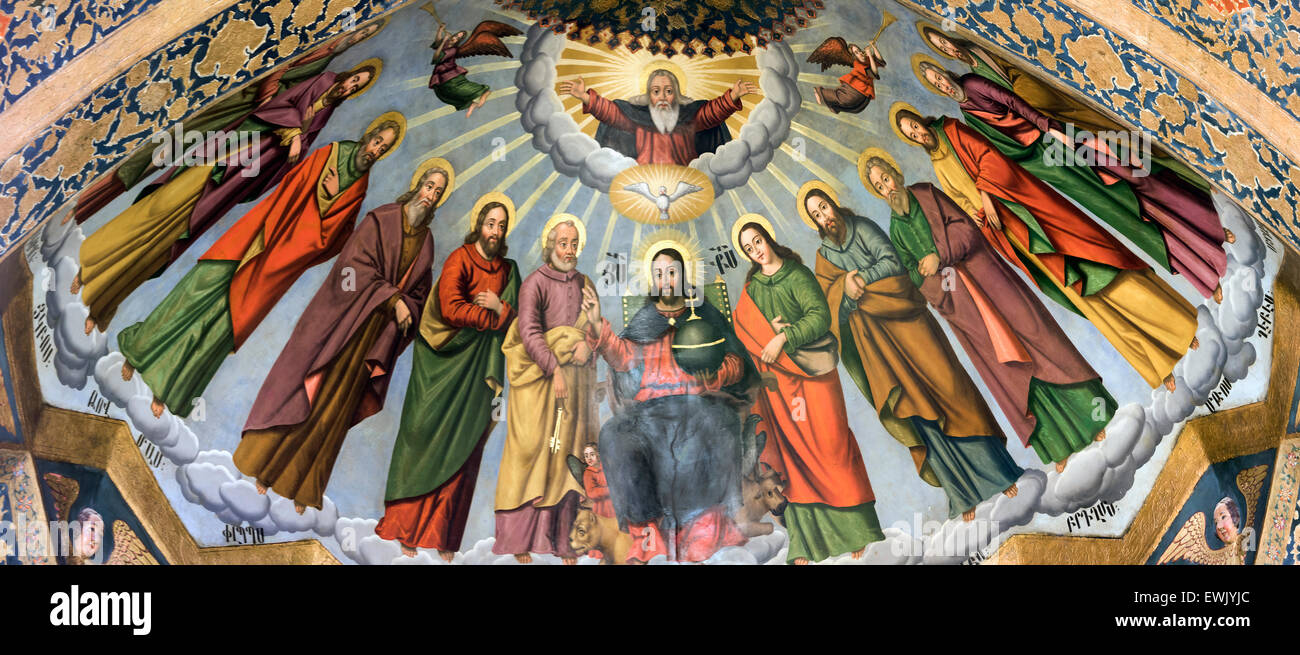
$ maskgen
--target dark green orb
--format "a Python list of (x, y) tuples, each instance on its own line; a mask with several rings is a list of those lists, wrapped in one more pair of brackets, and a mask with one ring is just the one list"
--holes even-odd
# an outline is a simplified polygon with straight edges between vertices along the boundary
[(693, 375), (713, 373), (720, 366), (727, 352), (724, 336), (713, 324), (701, 318), (691, 320), (689, 311), (685, 316), (685, 320), (679, 319), (672, 343), (672, 352), (675, 360), (682, 369)]

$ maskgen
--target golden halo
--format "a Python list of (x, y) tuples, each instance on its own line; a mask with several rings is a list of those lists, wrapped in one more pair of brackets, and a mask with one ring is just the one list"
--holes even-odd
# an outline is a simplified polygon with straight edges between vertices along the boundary
[(653, 260), (656, 254), (665, 248), (671, 248), (677, 251), (682, 257), (682, 262), (685, 269), (682, 273), (683, 288), (692, 282), (690, 278), (691, 274), (696, 271), (697, 263), (697, 253), (684, 241), (671, 236), (653, 241), (646, 247), (642, 256), (642, 269), (647, 285), (647, 291), (655, 289), (653, 269)]
[(362, 140), (384, 121), (390, 120), (398, 123), (400, 129), (393, 144), (388, 150), (378, 157), (376, 161), (381, 160), (398, 149), (404, 138), (407, 131), (407, 123), (404, 115), (396, 111), (390, 111), (382, 114), (375, 119), (370, 123), (362, 134)]
[(947, 94), (943, 93), (926, 78), (921, 67), (922, 63), (928, 63), (943, 71), (949, 70), (928, 54), (918, 52), (914, 54), (911, 60), (912, 69), (917, 78), (925, 88), (935, 94), (945, 98), (950, 98)]
[(813, 218), (809, 214), (806, 207), (806, 201), (808, 193), (815, 189), (822, 191), (837, 205), (839, 204), (838, 196), (834, 189), (825, 183), (819, 180), (812, 180), (802, 185), (796, 195), (799, 214), (804, 223), (814, 230), (820, 232), (820, 228)]
[(870, 192), (878, 198), (885, 199), (874, 187), (870, 182), (869, 177), (869, 171), (866, 170), (866, 163), (873, 157), (879, 157), (883, 159), (893, 167), (901, 176), (901, 169), (896, 161), (888, 151), (878, 147), (869, 147), (860, 153), (857, 164), (860, 181), (866, 188)]
[(938, 55), (947, 59), (955, 60), (937, 47), (926, 36), (926, 30), (933, 30), (950, 41), (954, 41), (958, 40), (950, 34), (931, 22), (924, 20), (918, 20), (915, 25), (917, 31), (920, 36), (923, 43)]
[(898, 124), (897, 118), (897, 114), (902, 111), (906, 110), (924, 118), (923, 114), (910, 104), (904, 101), (897, 101), (890, 107), (889, 114), (889, 119), (890, 125), (896, 135), (903, 143), (919, 147), (920, 145), (913, 141), (902, 132)]
[(751, 223), (758, 223), (766, 230), (768, 235), (774, 235), (774, 228), (768, 219), (761, 215), (756, 213), (748, 213), (739, 217), (733, 224), (731, 231), (731, 243), (739, 255), (747, 260), (752, 261), (745, 252), (740, 241), (740, 233), (744, 225)]
[(642, 69), (638, 77), (638, 93), (645, 93), (647, 85), (650, 75), (653, 71), (661, 69), (668, 70), (676, 77), (678, 85), (678, 95), (686, 95), (685, 90), (687, 87), (687, 79), (683, 70), (676, 64), (666, 59), (654, 59), (647, 63)]
[(477, 200), (469, 216), (470, 226), (472, 230), (476, 218), (485, 205), (491, 202), (500, 202), (505, 206), (507, 215), (506, 237), (514, 227), (516, 220), (516, 209), (512, 200), (502, 192), (493, 191), (485, 194)]
[(449, 161), (439, 157), (433, 157), (421, 163), (413, 175), (409, 189), (415, 190), (420, 181), (430, 168), (439, 167), (447, 171), (448, 175), (446, 182), (446, 186), (439, 200), (435, 206), (440, 207), (447, 199), (454, 188), (455, 178), (455, 171)]
[(383, 59), (375, 57), (364, 60), (351, 68), (346, 75), (350, 75), (355, 71), (361, 68), (368, 66), (372, 67), (374, 71), (366, 85), (365, 85), (347, 98), (354, 99), (362, 95), (372, 88), (382, 72), (383, 68)]
[(553, 228), (560, 223), (566, 221), (572, 221), (577, 229), (579, 242), (579, 246), (577, 251), (577, 255), (581, 254), (582, 248), (586, 243), (586, 232), (585, 225), (582, 220), (573, 214), (565, 213), (558, 213), (550, 218), (545, 224), (539, 237), (541, 245), (545, 247), (546, 238)]

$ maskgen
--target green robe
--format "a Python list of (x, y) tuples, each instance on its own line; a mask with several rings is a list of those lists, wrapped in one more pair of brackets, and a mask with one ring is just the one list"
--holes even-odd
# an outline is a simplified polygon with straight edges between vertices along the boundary
[[(493, 421), (494, 401), (500, 388), (490, 386), (485, 380), (505, 381), (505, 359), (502, 349), (508, 325), (499, 330), (479, 330), (463, 328), (436, 350), (422, 338), (415, 339), (411, 372), (387, 480), (385, 500), (392, 501), (424, 495), (442, 485), (460, 470)], [(499, 298), (504, 303), (516, 306), (521, 282), (514, 260), (506, 260), (510, 268), (507, 283)], [(430, 296), (425, 312), (432, 310), (439, 299)]]
[[(885, 538), (872, 500), (851, 507), (836, 507), (822, 503), (788, 503), (784, 516), (790, 541), (787, 553), (787, 562), (803, 557), (814, 562), (848, 552), (854, 552)], [(764, 317), (781, 317), (789, 325), (781, 331), (788, 337), (783, 350), (788, 354), (828, 333), (830, 329), (830, 310), (819, 283), (812, 271), (801, 263), (788, 260), (770, 277), (757, 270), (746, 287), (746, 291)]]

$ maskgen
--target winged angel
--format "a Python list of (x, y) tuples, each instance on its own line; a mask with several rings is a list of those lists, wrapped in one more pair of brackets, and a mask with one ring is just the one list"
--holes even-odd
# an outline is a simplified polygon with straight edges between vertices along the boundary
[(672, 203), (690, 194), (703, 190), (703, 188), (683, 181), (679, 181), (673, 193), (669, 194), (666, 186), (660, 186), (658, 194), (652, 193), (650, 186), (647, 182), (643, 181), (638, 183), (624, 186), (624, 190), (636, 193), (644, 197), (656, 206), (659, 212), (659, 219), (667, 222), (670, 218), (669, 208)]
[(434, 69), (428, 85), (440, 100), (458, 110), (468, 108), (466, 118), (486, 102), (491, 91), (489, 86), (472, 81), (467, 78), (467, 70), (458, 64), (458, 59), (483, 55), (488, 55), (512, 58), (512, 54), (500, 38), (523, 34), (518, 28), (496, 21), (486, 20), (479, 23), (468, 36), (464, 30), (448, 35), (445, 24), (440, 24), (431, 47), (435, 49), (433, 60)]
[[(113, 525), (114, 548), (104, 564), (111, 565), (154, 565), (158, 564), (144, 544), (124, 521), (114, 520)], [(87, 506), (76, 517), (81, 526), (73, 551), (66, 558), (67, 564), (89, 564), (98, 552), (101, 545), (103, 524), (103, 518)], [(79, 493), (79, 484), (76, 480), (54, 473), (47, 473), (42, 477), (50, 489), (55, 503), (54, 512), (56, 521), (67, 521), (72, 507)]]
[(1246, 501), (1246, 514), (1244, 523), (1240, 521), (1241, 515), (1236, 501), (1227, 495), (1216, 504), (1213, 513), (1216, 536), (1227, 545), (1218, 549), (1209, 548), (1206, 538), (1206, 526), (1207, 518), (1205, 512), (1198, 512), (1189, 517), (1156, 563), (1161, 564), (1182, 560), (1205, 565), (1240, 565), (1245, 563), (1246, 554), (1253, 548), (1255, 537), (1253, 526), (1254, 514), (1267, 472), (1267, 465), (1259, 465), (1240, 472), (1235, 480)]

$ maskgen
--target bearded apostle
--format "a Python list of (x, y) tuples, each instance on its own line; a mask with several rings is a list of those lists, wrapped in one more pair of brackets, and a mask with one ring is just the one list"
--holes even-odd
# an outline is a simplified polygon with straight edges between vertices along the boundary
[[(88, 335), (96, 326), (105, 330), (120, 303), (141, 284), (161, 272), (235, 205), (256, 199), (285, 179), (331, 116), (337, 105), (369, 84), (377, 72), (371, 65), (346, 74), (323, 73), (266, 104), (225, 132), (212, 135), (204, 145), (204, 164), (174, 167), (144, 190), (138, 201), (86, 239), (80, 250), (81, 269), (72, 284), (72, 294), (82, 290), (82, 300), (90, 310), (84, 329)], [(252, 157), (236, 147), (216, 159), (213, 148), (225, 149), (227, 135), (253, 134)]]
[[(226, 97), (185, 120), (183, 126), (186, 132), (206, 134), (213, 131), (262, 127), (258, 131), (275, 130), (279, 124), (258, 125), (245, 121), (257, 110), (302, 82), (314, 82), (326, 69), (334, 58), (378, 32), (383, 26), (383, 22), (375, 22), (338, 37)], [(82, 223), (123, 193), (159, 170), (153, 159), (153, 148), (142, 148), (123, 162), (109, 175), (79, 195), (73, 214), (77, 223)], [(300, 148), (307, 151), (311, 144), (310, 139), (304, 139)], [(368, 83), (346, 97), (356, 96), (368, 87)], [(372, 76), (379, 74), (373, 65), (363, 64), (370, 67)], [(276, 179), (268, 183), (268, 188), (280, 180)]]
[(293, 501), (299, 514), (307, 507), (320, 508), (335, 461), (350, 427), (381, 410), (395, 362), (412, 340), (414, 317), (419, 316), (432, 284), (433, 240), (428, 226), (451, 178), (448, 169), (436, 166), (420, 173), (413, 187), (394, 202), (370, 210), (347, 240), (330, 273), (301, 316), (256, 397), (232, 460), (240, 472), (253, 478), (260, 494), (269, 489)]
[(1000, 492), (1012, 497), (1018, 492), (1015, 482), (1023, 472), (1006, 453), (1005, 439), (982, 396), (964, 369), (915, 285), (908, 277), (888, 238), (874, 223), (839, 205), (827, 187), (814, 180), (800, 190), (801, 215), (824, 237), (817, 254), (816, 275), (830, 310), (830, 329), (837, 338), (844, 367), (873, 408), (888, 433), (908, 448), (919, 476), (930, 485), (944, 488), (949, 504), (949, 517), (973, 517), (975, 506)]
[(710, 101), (696, 100), (683, 96), (677, 75), (667, 69), (658, 69), (651, 72), (646, 82), (646, 93), (627, 100), (608, 100), (586, 85), (581, 77), (561, 83), (560, 91), (580, 100), (584, 112), (593, 115), (601, 124), (596, 133), (596, 142), (637, 160), (641, 164), (675, 164), (685, 166), (702, 154), (711, 153), (732, 138), (724, 122), (742, 107), (741, 98), (757, 91), (757, 86), (745, 80), (737, 80), (728, 91)]
[(746, 214), (737, 221), (737, 249), (753, 262), (736, 309), (736, 335), (754, 360), (759, 376), (775, 378), (775, 387), (760, 388), (754, 409), (771, 435), (761, 458), (786, 480), (787, 507), (783, 515), (789, 536), (787, 563), (804, 564), (851, 552), (854, 559), (860, 558), (868, 544), (885, 539), (874, 508), (875, 500), (862, 456), (850, 427), (833, 351), (839, 347), (830, 332), (830, 309), (812, 271), (803, 265), (797, 254), (773, 240), (764, 218)]
[[(619, 526), (633, 536), (628, 563), (644, 563), (662, 553), (670, 560), (697, 562), (708, 559), (721, 548), (746, 542), (730, 515), (740, 507), (740, 462), (741, 412), (752, 405), (748, 391), (757, 380), (752, 363), (722, 314), (702, 298), (688, 308), (685, 296), (692, 288), (685, 276), (685, 258), (676, 247), (662, 247), (650, 257), (651, 295), (617, 337), (600, 314), (599, 299), (593, 291), (584, 288), (588, 343), (615, 372), (618, 388), (631, 390), (631, 404), (623, 407), (599, 430), (599, 450)], [(707, 321), (707, 329), (694, 328), (717, 336), (722, 355), (715, 369), (689, 372), (676, 361), (674, 336), (691, 321)]]
[(498, 419), (496, 408), (506, 378), (505, 361), (502, 348), (507, 330), (515, 318), (520, 284), (516, 263), (507, 257), (505, 240), (514, 206), (505, 195), (494, 192), (480, 198), (473, 212), (474, 223), (462, 246), (447, 256), (436, 286), (436, 302), (427, 302), (414, 346), (413, 363), (387, 479), (384, 514), (374, 530), (381, 538), (398, 541), (404, 554), (414, 558), (418, 548), (434, 548), (449, 563), (461, 544), (485, 444)]
[[(924, 58), (917, 64), (924, 80), (932, 89), (958, 102), (968, 125), (1009, 158), (1071, 198), (1116, 229), (1164, 268), (1181, 274), (1205, 297), (1222, 301), (1222, 290), (1219, 284), (1227, 265), (1223, 242), (1236, 240), (1222, 225), (1209, 194), (1188, 183), (1158, 163), (1150, 162), (1148, 171), (1137, 162), (1130, 166), (1116, 157), (1101, 135), (1088, 135), (1095, 155), (1095, 168), (1075, 159), (1076, 145), (1061, 123), (1039, 112), (1014, 93), (974, 73), (957, 78)], [(1134, 146), (1126, 153), (1131, 157), (1137, 154)]]
[(1023, 444), (1032, 447), (1044, 463), (1055, 462), (1061, 472), (1069, 455), (1100, 439), (1117, 405), (1098, 375), (1076, 349), (1039, 300), (1008, 265), (998, 258), (965, 213), (943, 192), (927, 182), (906, 186), (896, 166), (882, 154), (866, 158), (862, 166), (865, 182), (873, 192), (887, 200), (891, 208), (890, 237), (905, 269), (935, 311), (944, 317)]
[(122, 373), (126, 380), (137, 370), (153, 392), (152, 412), (159, 417), (165, 406), (178, 416), (189, 416), (194, 400), (203, 392), (227, 356), (238, 349), (303, 272), (338, 255), (351, 233), (367, 188), (371, 166), (394, 148), (404, 132), (404, 122), (381, 117), (373, 123), (359, 142), (341, 141), (320, 149), (292, 169), (278, 187), (230, 228), (199, 260), (144, 321), (122, 329), (117, 341), (126, 361)]
[(600, 423), (594, 395), (595, 361), (585, 338), (586, 314), (581, 311), (584, 288), (595, 290), (590, 281), (575, 269), (582, 238), (576, 217), (560, 214), (543, 229), (542, 259), (545, 263), (524, 279), (519, 292), (518, 318), (510, 327), (503, 345), (509, 389), (507, 408), (507, 436), (497, 480), (495, 507), (496, 532), (493, 553), (515, 555), (520, 562), (531, 561), (530, 553), (553, 553), (569, 565), (577, 561), (568, 539), (583, 491), (567, 466), (567, 457), (581, 457), (583, 445), (595, 438)]
[(901, 140), (925, 148), (943, 189), (980, 227), (985, 236), (1002, 257), (1025, 272), (1048, 297), (1087, 318), (1153, 389), (1163, 383), (1172, 391), (1176, 385), (1171, 371), (1188, 347), (1196, 348), (1197, 311), (1114, 237), (1051, 188), (995, 149), (985, 138), (953, 118), (925, 119), (897, 102), (891, 119)]

